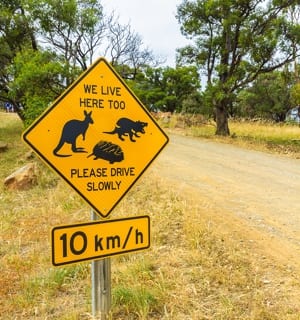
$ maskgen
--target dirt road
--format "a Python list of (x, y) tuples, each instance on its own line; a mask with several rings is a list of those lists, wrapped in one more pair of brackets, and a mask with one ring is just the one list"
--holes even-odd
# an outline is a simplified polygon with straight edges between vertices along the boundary
[(262, 152), (244, 149), (231, 145), (176, 135), (170, 135), (170, 143), (159, 157), (154, 168), (160, 176), (170, 181), (174, 187), (182, 193), (188, 190), (195, 200), (207, 204), (205, 210), (213, 219), (217, 219), (223, 228), (227, 228), (229, 232), (237, 232), (242, 236), (254, 241), (263, 249), (284, 262), (291, 263), (296, 266), (300, 267), (300, 160), (287, 158)]

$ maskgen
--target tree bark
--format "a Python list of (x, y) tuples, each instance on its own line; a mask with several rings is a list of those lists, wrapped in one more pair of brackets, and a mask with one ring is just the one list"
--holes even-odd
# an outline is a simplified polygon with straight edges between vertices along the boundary
[(229, 136), (230, 134), (230, 132), (228, 124), (228, 119), (227, 108), (223, 104), (216, 106), (216, 126), (217, 124), (216, 133), (214, 134), (224, 136)]

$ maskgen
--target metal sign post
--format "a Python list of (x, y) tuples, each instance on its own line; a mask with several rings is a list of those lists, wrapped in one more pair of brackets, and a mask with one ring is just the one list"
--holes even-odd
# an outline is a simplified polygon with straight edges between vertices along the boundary
[[(103, 218), (107, 218), (116, 206), (168, 143), (169, 139), (146, 108), (112, 67), (104, 58), (100, 58), (89, 68), (59, 97), (44, 112), (22, 135), (24, 141), (91, 206), (91, 220), (99, 221), (97, 213)], [(150, 218), (143, 217), (112, 222), (120, 227), (112, 232), (111, 227), (95, 234), (95, 226), (82, 224), (71, 227), (63, 226), (52, 229), (52, 263), (56, 266), (77, 261), (93, 260), (91, 267), (92, 289), (92, 314), (102, 320), (109, 320), (111, 304), (111, 263), (108, 255), (124, 253), (148, 248), (150, 244)], [(104, 254), (102, 260), (95, 260), (100, 254)], [(103, 224), (109, 223), (103, 220)]]
[[(91, 266), (92, 295), (92, 315), (97, 318), (103, 320), (108, 320), (111, 306), (111, 262), (110, 258), (104, 258), (106, 259), (92, 261)], [(91, 209), (91, 217), (93, 221), (99, 220), (99, 216)]]

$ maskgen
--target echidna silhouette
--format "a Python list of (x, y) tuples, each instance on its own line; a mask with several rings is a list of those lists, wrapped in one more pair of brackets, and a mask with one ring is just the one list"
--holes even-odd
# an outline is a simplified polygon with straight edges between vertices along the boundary
[(109, 161), (110, 164), (113, 164), (115, 162), (120, 162), (124, 160), (124, 155), (122, 149), (117, 145), (110, 142), (104, 141), (100, 141), (95, 145), (93, 149), (93, 153), (88, 156), (88, 158), (92, 156), (94, 156), (93, 160), (102, 159)]

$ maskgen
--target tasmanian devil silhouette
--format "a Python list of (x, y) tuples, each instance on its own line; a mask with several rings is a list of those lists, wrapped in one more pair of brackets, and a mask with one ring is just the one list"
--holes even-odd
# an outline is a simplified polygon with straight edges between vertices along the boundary
[(145, 128), (148, 124), (149, 123), (138, 121), (134, 121), (130, 119), (126, 118), (120, 118), (117, 122), (114, 130), (109, 132), (104, 132), (102, 133), (111, 134), (117, 134), (120, 140), (124, 141), (125, 139), (122, 137), (129, 135), (129, 137), (132, 142), (136, 142), (137, 141), (133, 139), (134, 135), (136, 137), (141, 137), (137, 134), (140, 133), (144, 134), (145, 133), (144, 126)]
[(83, 138), (84, 141), (85, 139), (86, 132), (90, 124), (93, 124), (93, 120), (91, 116), (92, 112), (92, 111), (88, 113), (89, 112), (84, 111), (84, 115), (85, 117), (83, 121), (74, 119), (67, 122), (65, 124), (63, 127), (61, 135), (60, 140), (57, 146), (53, 151), (53, 155), (60, 157), (68, 157), (72, 155), (64, 155), (58, 154), (58, 152), (62, 147), (65, 143), (71, 144), (71, 148), (74, 153), (82, 152), (83, 153), (87, 153), (87, 151), (83, 150), (85, 149), (80, 147), (76, 147), (76, 140), (80, 134)]

